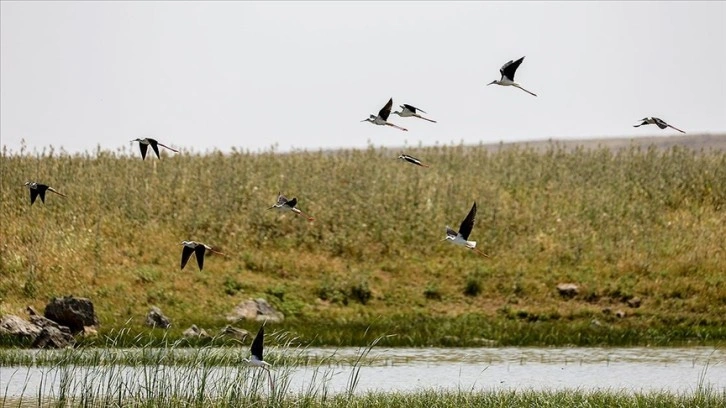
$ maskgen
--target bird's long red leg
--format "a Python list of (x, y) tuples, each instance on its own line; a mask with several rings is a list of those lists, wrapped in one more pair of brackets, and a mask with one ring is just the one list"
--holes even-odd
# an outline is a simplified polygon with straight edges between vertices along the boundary
[(58, 192), (55, 190), (51, 188), (48, 188), (48, 191), (50, 191), (63, 197), (67, 197), (67, 196), (63, 194)]
[(269, 369), (265, 367), (262, 368), (266, 371), (267, 371), (269, 381), (272, 394), (273, 392), (274, 394), (274, 382), (273, 380)]
[(680, 132), (685, 134), (686, 132), (683, 131), (671, 125), (667, 125), (670, 127)]
[(489, 258), (489, 256), (487, 254), (480, 250), (475, 248), (470, 248), (479, 254), (487, 258)]
[(302, 211), (296, 208), (295, 207), (293, 213), (294, 211), (297, 215), (301, 215), (307, 218), (308, 221), (314, 221), (314, 218), (308, 215)]
[(437, 123), (437, 121), (431, 119), (418, 115), (416, 117), (426, 120), (433, 123)]
[(519, 85), (516, 85), (514, 86), (536, 97), (537, 95), (534, 93), (527, 90), (523, 88)]
[(179, 151), (175, 149), (171, 148), (167, 146), (157, 142), (157, 145), (160, 146), (161, 146), (170, 150), (174, 152), (179, 153)]
[(393, 127), (403, 131), (408, 131), (408, 129), (401, 127), (398, 126), (394, 124), (390, 123), (387, 122), (386, 124)]

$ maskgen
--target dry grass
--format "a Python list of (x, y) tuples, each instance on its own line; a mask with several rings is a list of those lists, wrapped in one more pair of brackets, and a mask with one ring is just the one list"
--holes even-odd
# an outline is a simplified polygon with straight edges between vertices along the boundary
[[(20, 313), (29, 304), (41, 310), (50, 297), (70, 294), (92, 298), (103, 327), (120, 327), (129, 319), (139, 327), (150, 305), (157, 305), (181, 327), (194, 323), (218, 327), (236, 303), (249, 297), (266, 296), (294, 321), (366, 322), (396, 316), (456, 317), (475, 312), (490, 320), (588, 322), (594, 318), (620, 325), (661, 328), (677, 325), (722, 326), (726, 321), (726, 239), (726, 153), (718, 149), (674, 147), (578, 148), (552, 142), (545, 147), (510, 146), (506, 148), (447, 146), (407, 150), (433, 166), (427, 170), (394, 159), (397, 152), (381, 149), (329, 152), (199, 154), (187, 153), (143, 161), (126, 150), (72, 156), (50, 150), (34, 154), (2, 152), (0, 204), (0, 313)], [(472, 237), (491, 256), (490, 260), (442, 242), (445, 224), (457, 227), (475, 199), (480, 209)], [(221, 249), (228, 257), (209, 256), (201, 273), (193, 262), (179, 271), (180, 240), (199, 240)], [(315, 217), (316, 221), (267, 211), (279, 191), (298, 198), (300, 208)], [(41, 181), (68, 195), (67, 199), (50, 194), (30, 207), (25, 180)], [(560, 281), (580, 284), (580, 296), (563, 301), (554, 288)], [(629, 316), (621, 320), (601, 314), (604, 307), (625, 310)], [(631, 310), (623, 303), (634, 296), (643, 299), (641, 308)], [(473, 281), (479, 284), (477, 294), (464, 293)], [(426, 291), (435, 291), (441, 299), (425, 297)]]

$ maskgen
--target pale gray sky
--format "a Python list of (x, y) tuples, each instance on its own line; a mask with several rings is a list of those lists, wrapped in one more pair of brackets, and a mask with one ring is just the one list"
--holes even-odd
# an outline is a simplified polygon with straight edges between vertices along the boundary
[[(626, 137), (676, 134), (653, 126), (632, 128), (643, 116), (657, 116), (690, 133), (726, 133), (726, 2), (276, 2), (79, 2), (1, 1), (0, 10), (0, 143), (17, 152), (22, 138), (31, 149), (52, 145), (73, 152), (93, 151), (97, 144), (113, 150), (138, 137), (152, 137), (172, 146), (202, 151), (235, 147), (257, 151), (277, 145), (279, 150), (347, 147), (419, 145), (534, 140), (551, 138)], [(438, 124), (391, 115), (390, 122), (409, 128), (409, 132), (359, 122), (382, 107), (390, 96), (396, 105), (406, 103), (425, 109)], [(526, 88), (540, 95), (536, 98), (512, 87), (484, 86), (496, 78), (503, 63), (526, 55), (515, 79)]]

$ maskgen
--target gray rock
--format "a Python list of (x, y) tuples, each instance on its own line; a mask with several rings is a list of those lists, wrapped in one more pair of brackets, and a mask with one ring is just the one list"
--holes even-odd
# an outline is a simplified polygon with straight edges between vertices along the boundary
[(260, 298), (258, 299), (249, 299), (238, 304), (230, 314), (226, 316), (226, 319), (231, 322), (236, 322), (242, 320), (252, 320), (260, 322), (264, 322), (267, 321), (273, 323), (284, 321), (284, 315), (272, 307), (265, 299)]
[(75, 340), (72, 334), (66, 333), (55, 327), (51, 326), (43, 327), (31, 346), (34, 348), (63, 348), (75, 346)]
[(5, 315), (0, 318), (0, 335), (4, 335), (16, 337), (23, 339), (35, 339), (41, 331), (41, 328), (26, 320), (16, 315)]
[(557, 285), (557, 289), (560, 295), (564, 298), (572, 298), (579, 293), (579, 288), (576, 284), (568, 283), (561, 283)]
[(627, 305), (632, 308), (639, 308), (642, 302), (640, 298), (638, 297), (633, 297), (635, 298), (628, 299), (626, 302)]
[(244, 341), (250, 334), (247, 330), (237, 328), (227, 325), (220, 332), (221, 335), (228, 336), (240, 341)]
[(90, 299), (70, 296), (66, 296), (62, 298), (54, 298), (46, 305), (44, 315), (47, 318), (63, 326), (69, 327), (72, 333), (79, 333), (84, 331), (84, 327), (89, 326), (97, 326), (99, 323), (92, 303)]
[(147, 313), (145, 324), (150, 327), (157, 328), (155, 327), (166, 329), (170, 327), (171, 323), (168, 317), (166, 317), (158, 307), (152, 306), (151, 310)]
[(201, 329), (197, 326), (193, 324), (192, 325), (192, 326), (183, 332), (183, 336), (187, 338), (206, 338), (210, 337), (208, 333), (203, 329)]

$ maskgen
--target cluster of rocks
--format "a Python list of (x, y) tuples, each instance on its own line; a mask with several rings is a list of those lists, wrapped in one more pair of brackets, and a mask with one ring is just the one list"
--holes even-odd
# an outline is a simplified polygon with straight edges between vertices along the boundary
[(22, 341), (32, 341), (31, 346), (35, 348), (60, 348), (71, 347), (75, 345), (74, 335), (95, 335), (99, 323), (91, 301), (85, 298), (68, 296), (61, 298), (54, 298), (47, 304), (43, 315), (38, 314), (31, 306), (27, 308), (29, 319), (24, 319), (16, 315), (5, 315), (0, 318), (0, 335), (14, 337)]
[[(234, 323), (241, 321), (271, 322), (276, 323), (284, 320), (284, 315), (275, 309), (263, 298), (249, 299), (238, 304), (226, 317), (227, 321)], [(171, 321), (158, 307), (153, 306), (146, 316), (145, 324), (150, 327), (167, 329), (172, 325)], [(242, 341), (250, 334), (248, 331), (228, 325), (220, 331), (219, 335), (231, 337)], [(212, 336), (204, 329), (193, 324), (183, 332), (183, 336), (190, 338), (208, 338)]]
[[(567, 299), (571, 299), (579, 294), (579, 286), (572, 283), (559, 283), (556, 288), (561, 297)], [(602, 313), (605, 315), (613, 315), (618, 318), (623, 318), (627, 316), (626, 312), (621, 309), (613, 310), (613, 308), (609, 306), (602, 308)], [(630, 308), (638, 308), (641, 306), (642, 300), (638, 297), (630, 297), (621, 300)]]

